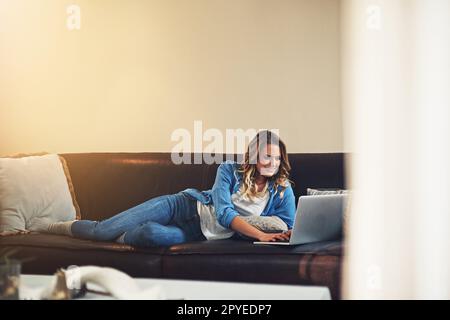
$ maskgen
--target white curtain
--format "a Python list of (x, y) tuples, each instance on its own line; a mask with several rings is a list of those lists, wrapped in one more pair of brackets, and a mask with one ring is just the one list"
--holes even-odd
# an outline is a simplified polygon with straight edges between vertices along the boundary
[(350, 187), (354, 192), (348, 228), (347, 247), (344, 266), (344, 299), (450, 299), (450, 73), (450, 0), (342, 0), (342, 62), (344, 123), (346, 151), (353, 153), (347, 164)]

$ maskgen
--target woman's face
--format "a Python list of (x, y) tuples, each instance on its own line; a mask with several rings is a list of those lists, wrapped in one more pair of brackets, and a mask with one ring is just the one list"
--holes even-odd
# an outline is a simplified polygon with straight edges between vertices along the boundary
[(277, 173), (281, 162), (281, 158), (280, 149), (278, 145), (272, 144), (267, 144), (260, 152), (258, 161), (256, 167), (259, 173), (263, 176), (267, 177), (271, 177)]

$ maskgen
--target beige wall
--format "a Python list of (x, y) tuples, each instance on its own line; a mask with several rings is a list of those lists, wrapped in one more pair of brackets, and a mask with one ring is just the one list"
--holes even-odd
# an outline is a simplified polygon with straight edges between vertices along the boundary
[[(211, 128), (225, 129), (278, 128), (290, 152), (321, 152), (342, 151), (342, 132), (340, 97), (339, 0), (220, 0), (159, 1), (85, 0), (68, 1), (54, 0), (0, 0), (0, 154), (41, 151), (58, 152), (135, 151), (170, 151), (176, 143), (171, 141), (171, 133), (179, 127), (193, 131), (194, 120), (202, 120), (204, 130)], [(81, 7), (81, 30), (68, 31), (66, 7), (73, 2)]]

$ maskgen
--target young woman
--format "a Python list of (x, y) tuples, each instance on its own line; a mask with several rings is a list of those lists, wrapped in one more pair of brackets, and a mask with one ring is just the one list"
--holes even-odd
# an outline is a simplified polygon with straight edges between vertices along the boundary
[(260, 241), (288, 240), (290, 236), (290, 230), (283, 233), (265, 233), (247, 222), (243, 217), (255, 216), (280, 218), (291, 230), (296, 209), (294, 194), (288, 178), (290, 169), (286, 147), (276, 134), (270, 131), (260, 131), (249, 144), (242, 165), (232, 161), (226, 161), (219, 165), (213, 187), (209, 190), (186, 189), (178, 193), (156, 197), (103, 221), (82, 220), (47, 224), (40, 231), (69, 235), (78, 238), (102, 241), (113, 241), (139, 247), (158, 246), (167, 246), (187, 242), (230, 238), (236, 232)]

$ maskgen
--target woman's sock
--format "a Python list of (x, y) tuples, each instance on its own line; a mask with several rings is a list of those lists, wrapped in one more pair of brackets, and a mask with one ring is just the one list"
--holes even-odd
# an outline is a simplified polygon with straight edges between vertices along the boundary
[(32, 227), (29, 228), (30, 231), (35, 231), (44, 233), (48, 233), (66, 235), (72, 236), (71, 228), (72, 224), (77, 220), (72, 221), (58, 222), (50, 222), (44, 219), (41, 219), (37, 221), (34, 221)]
[(51, 233), (64, 235), (73, 236), (72, 231), (71, 233), (71, 228), (72, 224), (76, 221), (67, 221), (65, 222), (61, 222), (51, 223), (48, 228), (48, 232)]

